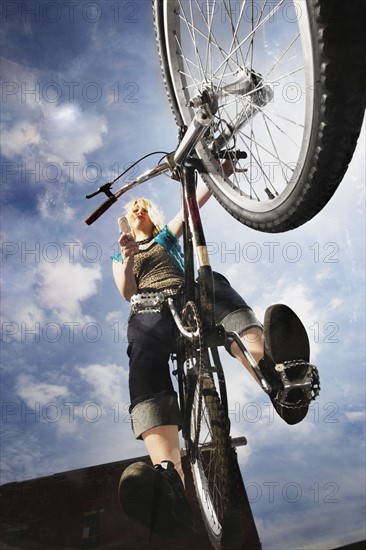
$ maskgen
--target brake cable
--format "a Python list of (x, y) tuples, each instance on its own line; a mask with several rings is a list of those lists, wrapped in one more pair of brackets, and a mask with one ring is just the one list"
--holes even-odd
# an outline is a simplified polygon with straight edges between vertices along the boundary
[[(114, 196), (111, 190), (112, 185), (133, 168), (139, 163), (149, 157), (158, 154), (163, 154), (164, 156), (163, 158), (169, 154), (169, 153), (161, 151), (156, 151), (146, 155), (142, 157), (131, 165), (112, 181), (104, 184), (96, 191), (86, 196), (87, 200), (91, 198), (102, 192), (106, 194), (110, 198)], [(158, 162), (160, 163), (162, 159)]]

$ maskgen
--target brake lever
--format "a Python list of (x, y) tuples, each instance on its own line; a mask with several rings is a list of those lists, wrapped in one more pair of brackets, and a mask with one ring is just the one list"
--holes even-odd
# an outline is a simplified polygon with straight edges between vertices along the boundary
[(102, 192), (104, 192), (109, 198), (114, 197), (114, 196), (111, 190), (111, 186), (112, 186), (114, 182), (108, 182), (103, 185), (95, 192), (86, 196), (86, 197), (84, 198), (89, 199), (97, 195)]

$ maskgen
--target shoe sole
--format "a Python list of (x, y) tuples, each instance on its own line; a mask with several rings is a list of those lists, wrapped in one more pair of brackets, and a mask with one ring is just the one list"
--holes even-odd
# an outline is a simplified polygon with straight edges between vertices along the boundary
[(308, 337), (305, 329), (301, 321), (298, 317), (288, 306), (280, 304), (276, 304), (271, 306), (266, 310), (264, 320), (264, 336), (266, 344), (266, 351), (275, 364), (284, 363), (285, 361), (298, 360), (302, 359), (308, 363), (310, 356), (310, 349)]
[[(282, 304), (276, 304), (271, 306), (266, 310), (264, 320), (264, 336), (266, 348), (266, 353), (275, 364), (280, 364), (287, 361), (298, 360), (302, 360), (309, 364), (310, 354), (310, 349), (309, 340), (305, 329), (301, 321), (294, 311), (287, 306)], [(289, 424), (296, 424), (302, 420), (306, 415), (308, 410), (308, 405), (301, 408), (289, 409), (279, 402), (271, 399), (279, 415)], [(305, 374), (307, 367), (294, 367), (286, 371), (289, 379), (299, 377)], [(299, 390), (295, 390), (291, 393), (294, 403), (297, 399)]]
[(172, 491), (169, 483), (160, 473), (142, 462), (137, 462), (129, 466), (122, 474), (119, 485), (118, 493), (120, 504), (123, 510), (128, 516), (142, 524), (150, 530), (162, 537), (180, 537), (185, 535), (188, 527), (180, 519), (173, 515), (171, 507), (165, 496)]

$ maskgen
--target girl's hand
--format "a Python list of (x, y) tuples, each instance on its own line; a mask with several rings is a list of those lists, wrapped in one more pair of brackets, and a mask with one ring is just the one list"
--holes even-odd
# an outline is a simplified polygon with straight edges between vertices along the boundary
[(135, 254), (139, 251), (139, 247), (131, 233), (122, 233), (119, 238), (118, 242), (121, 249), (121, 252), (126, 263), (129, 261), (133, 261)]

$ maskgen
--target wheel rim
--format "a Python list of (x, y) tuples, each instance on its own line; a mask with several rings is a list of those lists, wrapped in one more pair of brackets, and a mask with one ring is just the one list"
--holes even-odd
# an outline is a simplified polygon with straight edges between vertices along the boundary
[(192, 462), (192, 471), (198, 493), (201, 495), (200, 502), (203, 514), (212, 536), (217, 539), (220, 539), (222, 535), (224, 510), (225, 488), (222, 482), (222, 472), (220, 476), (220, 458), (217, 454), (217, 450), (214, 445), (215, 439), (213, 432), (204, 397), (201, 397), (202, 401), (202, 407), (199, 419), (196, 411), (199, 409), (199, 389), (197, 384), (196, 390), (192, 407), (191, 422), (191, 441), (195, 440), (196, 433), (199, 432), (198, 448)]
[[(188, 102), (206, 88), (213, 92), (218, 101), (213, 134), (202, 139), (196, 150), (209, 172), (209, 177), (214, 188), (228, 197), (241, 209), (261, 213), (270, 212), (286, 201), (301, 179), (311, 136), (314, 108), (314, 77), (310, 29), (306, 3), (295, 0), (279, 0), (275, 3), (263, 0), (236, 2), (231, 13), (228, 0), (206, 2), (173, 0), (165, 11), (166, 44), (170, 75), (175, 96), (178, 101), (182, 122), (188, 125), (194, 113)], [(239, 166), (248, 171), (235, 173), (229, 177), (225, 176), (212, 151), (218, 142), (222, 148), (238, 148), (248, 153), (247, 159), (240, 161)], [(223, 136), (230, 126), (236, 128), (235, 139)]]

